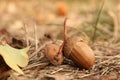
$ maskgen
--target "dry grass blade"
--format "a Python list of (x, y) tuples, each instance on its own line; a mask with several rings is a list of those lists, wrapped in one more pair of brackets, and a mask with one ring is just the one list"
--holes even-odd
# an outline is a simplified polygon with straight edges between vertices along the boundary
[(101, 65), (107, 63), (112, 60), (116, 58), (116, 57), (119, 58), (120, 58), (120, 55), (115, 55), (117, 56), (114, 56), (110, 58), (107, 58), (109, 59), (97, 64), (96, 65), (96, 66)]
[(39, 49), (38, 48), (38, 43), (37, 30), (37, 25), (35, 23), (34, 30), (35, 42), (35, 50)]
[(99, 71), (94, 73), (83, 75), (84, 76), (79, 76), (80, 79), (84, 79), (83, 78), (95, 75), (101, 73), (103, 71)]
[(40, 68), (43, 68), (49, 64), (49, 62), (46, 62), (42, 63), (32, 64), (22, 70), (27, 70), (35, 67), (40, 66)]
[(61, 68), (57, 70), (50, 73), (50, 74), (54, 74), (64, 69), (62, 68)]
[(45, 43), (41, 46), (34, 52), (30, 55), (30, 59), (33, 57), (42, 49), (48, 44), (52, 43), (52, 41), (50, 41)]
[(24, 25), (25, 37), (27, 46), (29, 46), (28, 32), (27, 25), (25, 23)]
[(105, 0), (103, 0), (102, 3), (102, 5), (101, 5), (99, 10), (98, 13), (94, 27), (94, 29), (93, 36), (91, 40), (92, 40), (92, 43), (94, 43), (96, 37), (97, 27), (100, 17), (100, 15), (102, 12), (105, 2)]
[(119, 40), (117, 39), (119, 34), (118, 35), (119, 31), (119, 23), (118, 18), (117, 14), (116, 16), (114, 12), (110, 11), (109, 10), (109, 15), (112, 17), (114, 25), (114, 31), (113, 35), (114, 39), (113, 37), (114, 40)]
[(103, 58), (105, 59), (114, 58), (112, 57), (116, 58), (120, 58), (120, 55), (116, 56), (94, 56), (97, 58), (101, 58), (102, 59)]

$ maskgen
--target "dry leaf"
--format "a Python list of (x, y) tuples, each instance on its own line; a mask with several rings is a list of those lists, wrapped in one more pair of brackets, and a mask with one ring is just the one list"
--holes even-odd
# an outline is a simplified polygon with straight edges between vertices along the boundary
[(28, 63), (29, 60), (28, 57), (27, 53), (30, 47), (29, 47), (22, 49), (16, 49), (6, 44), (7, 45), (0, 45), (0, 54), (3, 58), (8, 66), (14, 70), (21, 74), (25, 74), (23, 72), (19, 67), (20, 66), (21, 67), (25, 67)]

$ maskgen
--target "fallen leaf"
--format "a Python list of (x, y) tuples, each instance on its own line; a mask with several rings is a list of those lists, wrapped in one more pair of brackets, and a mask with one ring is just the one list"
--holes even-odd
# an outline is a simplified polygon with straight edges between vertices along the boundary
[(3, 58), (8, 66), (14, 70), (21, 74), (25, 74), (23, 72), (19, 67), (25, 67), (28, 63), (29, 60), (28, 57), (27, 53), (30, 47), (29, 47), (22, 49), (16, 49), (6, 44), (7, 45), (0, 45), (0, 54)]

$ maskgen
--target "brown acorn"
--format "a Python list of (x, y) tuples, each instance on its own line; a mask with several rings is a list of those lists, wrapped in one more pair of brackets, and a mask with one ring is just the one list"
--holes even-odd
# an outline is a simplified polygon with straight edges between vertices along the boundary
[(53, 65), (60, 65), (63, 61), (64, 57), (63, 59), (63, 55), (61, 49), (62, 51), (62, 47), (56, 44), (48, 44), (47, 46), (46, 44), (45, 51), (45, 55), (48, 59)]
[(68, 9), (68, 7), (64, 2), (60, 1), (58, 2), (57, 3), (57, 13), (59, 16), (63, 16), (67, 15)]
[(88, 69), (92, 66), (94, 65), (95, 58), (94, 54), (92, 50), (81, 38), (77, 36), (73, 36), (73, 37), (67, 39), (66, 36), (67, 32), (66, 27), (66, 20), (65, 18), (64, 27), (64, 42), (63, 53), (65, 57), (71, 59), (74, 63), (80, 67), (87, 69)]
[(94, 54), (92, 50), (80, 37), (77, 36), (67, 39), (65, 44), (64, 47), (63, 52), (64, 50), (64, 56), (67, 58), (71, 59), (74, 63), (80, 67), (87, 69), (88, 69), (94, 64), (95, 58)]

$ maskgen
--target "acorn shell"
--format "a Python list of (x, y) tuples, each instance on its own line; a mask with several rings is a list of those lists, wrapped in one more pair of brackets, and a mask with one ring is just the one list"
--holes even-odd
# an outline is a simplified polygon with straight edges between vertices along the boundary
[(91, 48), (84, 42), (83, 41), (80, 37), (74, 36), (76, 37), (69, 38), (66, 42), (63, 50), (64, 54), (65, 57), (71, 59), (74, 63), (80, 67), (87, 69), (88, 69), (92, 66), (94, 65), (95, 57), (93, 52)]
[(64, 57), (63, 59), (63, 54), (62, 53), (58, 54), (59, 50), (59, 48), (60, 46), (56, 44), (48, 44), (47, 46), (46, 44), (45, 51), (45, 55), (48, 59), (53, 65), (60, 65), (63, 61)]

